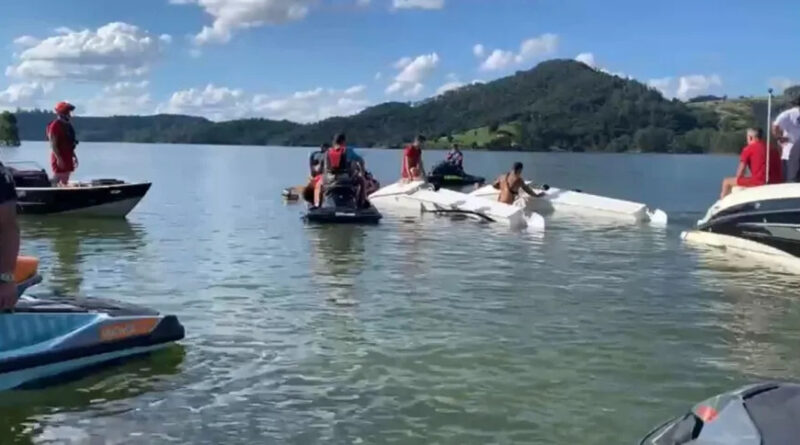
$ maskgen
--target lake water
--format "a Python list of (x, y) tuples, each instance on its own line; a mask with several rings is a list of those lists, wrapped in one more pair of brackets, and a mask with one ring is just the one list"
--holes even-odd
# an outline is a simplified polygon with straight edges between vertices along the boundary
[[(40, 256), (46, 280), (38, 291), (117, 298), (179, 315), (188, 335), (179, 347), (47, 390), (4, 393), (0, 399), (0, 443), (181, 443), (214, 444), (291, 443), (586, 444), (632, 443), (656, 424), (712, 394), (761, 378), (795, 378), (799, 372), (800, 305), (795, 304), (798, 278), (684, 246), (678, 235), (696, 221), (717, 196), (720, 177), (734, 173), (734, 157), (574, 154), (466, 153), (467, 171), (492, 177), (522, 159), (526, 176), (541, 182), (644, 202), (669, 212), (671, 224), (665, 229), (552, 217), (544, 235), (517, 233), (463, 221), (431, 217), (416, 221), (387, 218), (377, 227), (311, 227), (301, 223), (302, 205), (284, 205), (279, 191), (304, 180), (309, 149), (107, 144), (81, 144), (79, 178), (110, 177), (154, 181), (151, 191), (126, 221), (23, 221), (23, 253)], [(399, 151), (362, 150), (370, 168), (385, 185), (399, 176)], [(22, 148), (3, 151), (3, 159), (47, 160), (44, 143), (26, 143)], [(427, 152), (428, 166), (443, 158), (443, 152)]]

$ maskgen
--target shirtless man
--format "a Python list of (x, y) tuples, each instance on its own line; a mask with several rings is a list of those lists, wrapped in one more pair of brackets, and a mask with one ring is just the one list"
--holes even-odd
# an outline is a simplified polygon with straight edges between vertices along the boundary
[(524, 190), (529, 196), (538, 197), (544, 196), (544, 193), (537, 193), (525, 184), (525, 180), (522, 176), (523, 166), (521, 162), (514, 163), (512, 171), (500, 176), (493, 185), (494, 188), (500, 190), (498, 201), (507, 204), (513, 204), (517, 197), (520, 189)]

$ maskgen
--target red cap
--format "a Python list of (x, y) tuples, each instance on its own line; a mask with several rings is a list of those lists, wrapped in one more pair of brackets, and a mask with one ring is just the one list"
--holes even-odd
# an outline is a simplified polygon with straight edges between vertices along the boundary
[(54, 109), (57, 114), (65, 114), (74, 110), (75, 106), (67, 102), (62, 101), (57, 104)]

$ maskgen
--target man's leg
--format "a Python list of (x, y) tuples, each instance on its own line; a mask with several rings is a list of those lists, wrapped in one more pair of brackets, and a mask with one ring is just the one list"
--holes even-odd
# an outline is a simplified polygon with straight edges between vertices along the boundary
[(737, 185), (737, 178), (733, 177), (729, 177), (722, 180), (722, 187), (720, 197), (722, 199), (731, 193), (733, 188)]

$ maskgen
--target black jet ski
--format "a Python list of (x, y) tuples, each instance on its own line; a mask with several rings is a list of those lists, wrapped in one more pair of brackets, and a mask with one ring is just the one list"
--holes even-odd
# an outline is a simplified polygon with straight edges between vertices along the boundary
[(368, 202), (365, 206), (358, 206), (356, 189), (349, 180), (336, 182), (326, 187), (323, 205), (319, 207), (310, 207), (304, 218), (307, 222), (315, 223), (338, 224), (376, 224), (381, 220), (382, 216), (378, 210)]
[(784, 382), (770, 382), (746, 386), (733, 391), (715, 396), (695, 406), (687, 413), (663, 424), (652, 431), (641, 441), (639, 445), (688, 445), (719, 444), (744, 445), (795, 444), (800, 440), (800, 384)]
[(451, 163), (445, 161), (437, 165), (427, 177), (427, 181), (436, 187), (464, 187), (474, 185), (481, 185), (485, 182), (485, 178), (468, 174), (464, 172), (461, 168)]

